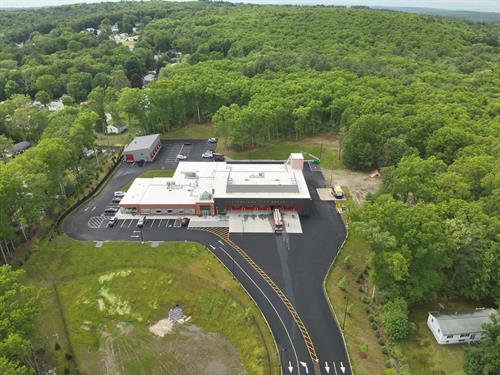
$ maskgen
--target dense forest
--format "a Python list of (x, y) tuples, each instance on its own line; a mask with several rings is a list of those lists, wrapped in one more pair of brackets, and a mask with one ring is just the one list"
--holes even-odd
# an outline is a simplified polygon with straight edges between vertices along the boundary
[[(0, 165), (0, 237), (14, 237), (13, 221), (31, 227), (59, 203), (52, 198), (68, 184), (79, 185), (67, 175), (77, 176), (84, 148), (93, 148), (96, 132), (102, 132), (106, 112), (144, 133), (166, 132), (192, 122), (212, 121), (228, 145), (241, 150), (285, 139), (297, 139), (327, 131), (337, 132), (342, 139), (343, 164), (358, 171), (380, 168), (385, 181), (381, 190), (356, 214), (354, 228), (368, 240), (373, 250), (371, 276), (396, 316), (410, 306), (442, 296), (456, 296), (498, 305), (500, 301), (500, 251), (498, 243), (500, 202), (500, 73), (500, 27), (435, 17), (362, 9), (236, 5), (223, 3), (120, 2), (0, 12), (0, 150), (4, 164)], [(37, 146), (9, 161), (5, 153), (12, 143), (28, 139)], [(111, 39), (115, 23), (121, 32), (140, 35), (133, 48)], [(159, 71), (159, 79), (143, 88), (142, 76), (150, 71)], [(56, 112), (48, 111), (47, 104), (61, 97), (66, 108)], [(398, 327), (393, 337), (402, 338), (410, 329)], [(469, 363), (468, 374), (481, 374), (482, 369)], [(172, 51), (183, 54), (179, 61), (171, 59)], [(101, 32), (85, 32), (88, 27)]]

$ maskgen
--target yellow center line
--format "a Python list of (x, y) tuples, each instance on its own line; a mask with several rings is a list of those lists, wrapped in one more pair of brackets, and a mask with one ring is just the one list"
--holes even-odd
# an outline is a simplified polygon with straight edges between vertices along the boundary
[(316, 374), (320, 375), (320, 368), (318, 358), (311, 338), (302, 320), (297, 312), (284, 293), (267, 274), (247, 255), (248, 254), (229, 238), (229, 232), (227, 228), (188, 228), (191, 230), (198, 230), (211, 233), (226, 241), (236, 252), (242, 256), (245, 260), (266, 282), (277, 294), (284, 304), (290, 313), (299, 329), (304, 340), (307, 349), (311, 358)]

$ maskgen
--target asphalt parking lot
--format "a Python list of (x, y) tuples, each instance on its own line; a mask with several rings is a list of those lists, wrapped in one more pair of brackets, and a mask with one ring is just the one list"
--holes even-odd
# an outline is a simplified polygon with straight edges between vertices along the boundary
[[(64, 223), (64, 229), (66, 233), (75, 238), (90, 240), (97, 239), (106, 239), (106, 232), (102, 229), (108, 229), (107, 224), (109, 217), (104, 214), (104, 210), (108, 207), (119, 207), (111, 202), (115, 191), (119, 191), (126, 185), (144, 171), (149, 170), (176, 169), (178, 162), (176, 156), (181, 153), (187, 156), (186, 161), (198, 161), (213, 162), (213, 159), (206, 159), (202, 158), (202, 154), (208, 150), (215, 150), (216, 144), (210, 143), (206, 140), (167, 140), (162, 142), (162, 147), (153, 162), (147, 163), (140, 167), (135, 163), (131, 164), (123, 162), (100, 193), (70, 214)], [(118, 224), (122, 230), (125, 226), (130, 229), (136, 225), (129, 222), (125, 224), (119, 222)], [(122, 237), (112, 237), (126, 240), (131, 237), (122, 232)]]

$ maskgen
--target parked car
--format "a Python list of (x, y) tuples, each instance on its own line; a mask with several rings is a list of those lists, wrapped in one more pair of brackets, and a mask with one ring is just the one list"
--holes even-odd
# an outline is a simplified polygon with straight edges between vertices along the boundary
[(114, 197), (117, 198), (122, 198), (124, 197), (126, 193), (122, 191), (115, 191), (114, 193)]
[(189, 225), (190, 219), (186, 217), (185, 217), (181, 219), (181, 226), (183, 227), (187, 227)]
[(146, 218), (147, 217), (143, 216), (141, 217), (140, 217), (137, 223), (137, 227), (142, 228), (144, 226), (146, 219)]
[(111, 202), (114, 204), (117, 204), (121, 202), (122, 198), (123, 197), (114, 197)]
[(215, 138), (209, 138), (208, 141), (210, 143), (217, 143), (217, 139)]
[(143, 167), (145, 163), (145, 160), (139, 160), (137, 163), (137, 164), (139, 167)]
[(190, 146), (193, 144), (190, 142), (186, 142), (185, 141), (184, 146)]
[(182, 154), (178, 154), (177, 156), (177, 160), (186, 160), (187, 158), (187, 156)]
[(212, 158), (213, 156), (213, 152), (209, 150), (205, 151), (202, 155), (202, 158)]
[(107, 215), (112, 215), (116, 214), (119, 210), (119, 208), (115, 207), (106, 207), (104, 210), (104, 214)]
[(224, 161), (225, 159), (223, 154), (217, 153), (213, 153), (213, 157), (215, 161)]
[(116, 224), (118, 220), (116, 217), (112, 217), (114, 218), (111, 218), (108, 222), (107, 226), (111, 228), (112, 226), (113, 228), (115, 224)]

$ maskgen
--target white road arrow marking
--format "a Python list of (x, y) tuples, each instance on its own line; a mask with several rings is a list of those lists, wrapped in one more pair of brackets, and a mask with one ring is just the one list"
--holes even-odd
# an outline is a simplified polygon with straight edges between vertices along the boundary
[(224, 243), (220, 240), (217, 241), (222, 245), (224, 245)]
[(215, 247), (211, 244), (209, 244), (210, 248), (213, 250), (215, 250)]
[(307, 374), (309, 373), (308, 368), (308, 364), (305, 362), (300, 361), (300, 363), (305, 369), (306, 374)]
[(344, 363), (340, 362), (340, 368), (343, 374), (344, 372), (345, 374), (345, 369), (346, 369), (343, 364)]
[(94, 211), (96, 209), (95, 205), (91, 210), (92, 211)]
[(291, 361), (289, 361), (288, 368), (290, 373), (294, 372), (293, 371), (293, 365), (292, 367)]
[(329, 368), (327, 361), (325, 361), (325, 369), (328, 374), (329, 374), (330, 370), (330, 366)]

